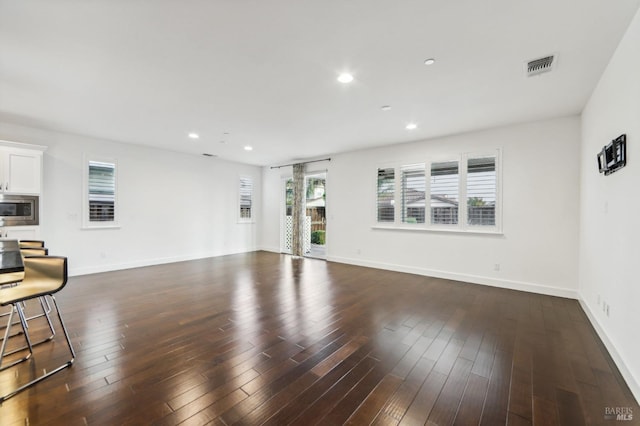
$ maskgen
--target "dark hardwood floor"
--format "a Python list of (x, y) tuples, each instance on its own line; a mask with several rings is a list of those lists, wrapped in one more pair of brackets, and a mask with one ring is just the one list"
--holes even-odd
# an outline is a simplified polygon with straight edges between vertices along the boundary
[[(75, 365), (0, 405), (0, 425), (92, 425), (195, 424), (400, 425), (562, 425), (639, 424), (640, 409), (577, 302), (573, 300), (308, 259), (296, 260), (284, 255), (259, 252), (71, 278), (57, 298), (77, 352)], [(66, 357), (64, 341), (60, 333), (53, 342), (38, 346), (33, 360), (0, 373), (0, 390), (2, 394), (40, 370), (54, 367)], [(634, 420), (625, 422), (605, 419), (605, 407), (631, 408)], [(45, 331), (35, 319), (29, 327), (34, 338)]]

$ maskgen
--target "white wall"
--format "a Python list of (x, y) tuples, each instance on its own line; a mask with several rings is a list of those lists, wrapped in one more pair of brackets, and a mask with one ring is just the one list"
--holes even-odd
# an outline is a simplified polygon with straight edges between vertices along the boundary
[[(577, 297), (577, 268), (579, 155), (580, 122), (577, 116), (464, 134), (452, 137), (333, 155), (327, 166), (327, 243), (329, 260), (467, 281), (570, 297)], [(371, 229), (375, 221), (376, 167), (395, 161), (409, 164), (452, 153), (483, 151), (502, 148), (503, 178), (503, 236)], [(266, 225), (261, 234), (261, 248), (277, 251), (279, 247), (279, 217), (283, 200), (281, 178), (288, 170), (263, 168), (264, 216)], [(500, 271), (493, 271), (496, 263), (500, 264)]]
[[(636, 398), (640, 401), (640, 284), (638, 264), (640, 257), (640, 157), (640, 79), (637, 74), (640, 69), (640, 13), (637, 13), (583, 112), (582, 129), (580, 244), (579, 283), (583, 305), (626, 379)], [(606, 177), (597, 171), (596, 154), (610, 141), (623, 133), (627, 133), (628, 166)], [(604, 304), (609, 304), (609, 316), (603, 312)]]
[[(258, 224), (239, 224), (237, 219), (238, 191), (238, 176), (243, 175), (253, 176), (256, 189), (254, 203), (258, 219), (260, 215), (261, 168), (208, 158), (67, 134), (44, 131), (0, 122), (0, 139), (49, 146), (44, 155), (44, 186), (42, 200), (41, 235), (52, 254), (68, 255), (71, 274), (81, 274), (256, 250)], [(120, 229), (82, 229), (82, 201), (83, 153), (117, 158)]]

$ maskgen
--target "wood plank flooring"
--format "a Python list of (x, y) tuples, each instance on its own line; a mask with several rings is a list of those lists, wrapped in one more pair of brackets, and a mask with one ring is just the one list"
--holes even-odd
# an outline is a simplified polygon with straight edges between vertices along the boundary
[[(262, 252), (258, 252), (71, 278), (57, 298), (77, 353), (75, 365), (0, 405), (0, 425), (260, 425), (506, 425), (562, 425), (639, 424), (640, 409), (577, 301), (451, 281)], [(65, 360), (64, 340), (60, 334), (51, 342), (38, 346), (33, 360), (0, 373), (0, 390), (2, 394), (43, 369), (50, 369)], [(628, 407), (635, 418), (624, 423), (605, 419), (605, 407)], [(31, 321), (30, 332), (34, 338), (45, 332), (39, 319)]]

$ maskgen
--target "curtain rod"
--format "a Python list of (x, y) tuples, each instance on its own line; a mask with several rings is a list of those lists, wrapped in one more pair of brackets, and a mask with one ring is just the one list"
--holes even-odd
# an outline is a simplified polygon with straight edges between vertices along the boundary
[(295, 164), (305, 164), (317, 162), (327, 161), (331, 161), (331, 158), (323, 158), (325, 159), (321, 159), (315, 160), (305, 161), (297, 163), (288, 164), (276, 166), (272, 166), (269, 168), (274, 169), (278, 169), (284, 167), (292, 166)]

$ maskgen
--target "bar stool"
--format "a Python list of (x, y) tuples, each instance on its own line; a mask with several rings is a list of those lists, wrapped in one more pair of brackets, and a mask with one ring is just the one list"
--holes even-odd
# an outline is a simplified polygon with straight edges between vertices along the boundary
[(20, 251), (23, 257), (28, 256), (36, 255), (45, 256), (49, 254), (47, 248), (43, 247), (20, 247)]
[[(19, 244), (17, 240), (0, 240), (0, 269), (3, 271), (0, 274), (0, 292), (4, 288), (15, 286), (24, 279), (24, 267), (21, 253), (19, 251)], [(8, 316), (11, 312), (0, 313), (0, 317)]]
[(21, 248), (36, 247), (44, 247), (45, 245), (44, 241), (42, 240), (19, 240), (19, 247)]
[[(42, 308), (42, 312), (29, 317), (25, 317), (26, 325), (28, 328), (30, 321), (38, 318), (45, 317), (51, 333), (51, 335), (39, 341), (31, 344), (35, 346), (53, 339), (56, 333), (51, 321), (49, 314), (51, 311), (51, 307), (46, 297), (42, 296), (37, 299)], [(0, 285), (8, 283), (12, 286), (19, 285), (24, 278), (24, 271), (20, 272), (15, 272), (7, 274), (0, 274)], [(48, 255), (48, 249), (43, 247), (37, 247), (28, 247), (20, 248), (21, 257), (37, 255), (44, 256)], [(10, 355), (25, 349), (27, 347), (23, 347), (5, 353), (4, 355)], [(11, 338), (22, 334), (22, 330), (16, 334), (9, 336)], [(0, 317), (9, 315), (11, 312), (7, 312), (0, 314)], [(21, 303), (23, 311), (26, 309), (26, 302)]]
[[(45, 297), (40, 297), (39, 300), (43, 310), (43, 312), (26, 318), (27, 322), (34, 319), (46, 316), (49, 323), (52, 335), (48, 338), (38, 344), (51, 339), (55, 336), (55, 331), (48, 316), (51, 311), (50, 305), (48, 301)], [(26, 247), (20, 247), (20, 251), (23, 258), (27, 256), (32, 256), (36, 255), (41, 256), (47, 256), (49, 253), (47, 248), (43, 247), (28, 246)], [(26, 308), (24, 302), (22, 306)], [(34, 242), (40, 242), (39, 240)]]
[[(24, 311), (20, 303), (43, 296), (49, 296), (53, 302), (71, 357), (68, 361), (53, 369), (22, 385), (0, 398), (0, 404), (20, 392), (34, 385), (60, 371), (72, 365), (76, 356), (54, 294), (60, 291), (66, 285), (68, 278), (67, 258), (56, 256), (32, 256), (24, 258), (25, 275), (22, 284), (14, 287), (6, 288), (0, 291), (0, 306), (11, 306), (11, 309), (4, 339), (0, 348), (0, 371), (4, 370), (27, 360), (33, 355), (33, 346), (29, 336)], [(27, 347), (29, 353), (20, 359), (13, 362), (6, 366), (1, 366), (13, 318), (15, 311), (19, 317)]]

